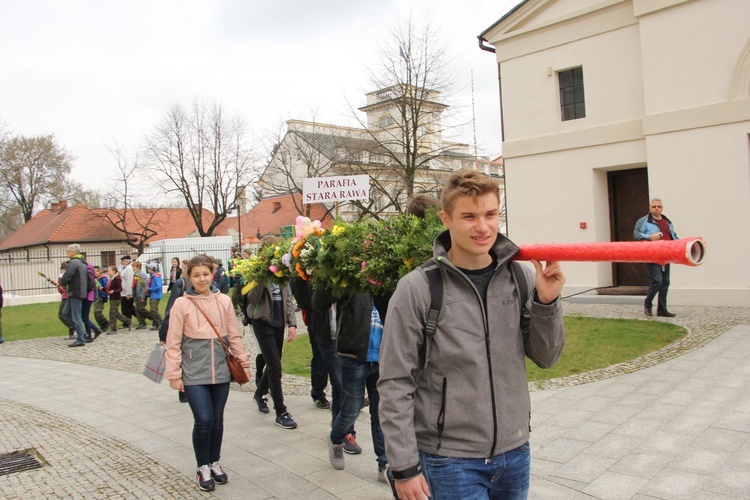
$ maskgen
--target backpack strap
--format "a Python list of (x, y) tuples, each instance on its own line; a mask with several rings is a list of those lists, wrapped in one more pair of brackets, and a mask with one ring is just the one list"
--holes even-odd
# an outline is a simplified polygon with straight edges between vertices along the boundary
[(521, 329), (524, 339), (524, 345), (528, 337), (530, 322), (530, 317), (524, 314), (527, 310), (526, 303), (529, 295), (528, 282), (526, 279), (525, 274), (519, 263), (515, 261), (510, 261), (509, 270), (515, 286), (515, 289), (519, 304), (519, 313)]
[(418, 267), (418, 268), (428, 282), (430, 291), (430, 298), (431, 302), (423, 332), (424, 338), (424, 345), (423, 349), (420, 353), (420, 373), (429, 362), (432, 339), (435, 333), (438, 319), (443, 307), (443, 281), (442, 270), (435, 259), (431, 259)]

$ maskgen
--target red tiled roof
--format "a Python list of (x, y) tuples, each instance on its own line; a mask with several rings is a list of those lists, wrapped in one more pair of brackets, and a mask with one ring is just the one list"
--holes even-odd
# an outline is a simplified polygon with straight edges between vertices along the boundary
[[(101, 215), (107, 214), (107, 209), (91, 209), (79, 204), (58, 211), (46, 210), (38, 214), (7, 238), (0, 243), (0, 251), (4, 251), (47, 244), (89, 243), (108, 242), (125, 242), (123, 233), (115, 229), (109, 221)], [(162, 239), (186, 237), (198, 230), (187, 208), (161, 208), (159, 209), (134, 209), (127, 214), (126, 221), (128, 227), (139, 228), (137, 221), (141, 221), (145, 224), (153, 213), (153, 217), (148, 224), (149, 228), (158, 232), (146, 241), (153, 241)], [(204, 220), (208, 220), (214, 215), (204, 209)]]
[[(291, 196), (297, 199), (297, 206), (306, 208), (308, 206), (300, 204), (302, 195), (298, 193), (294, 195), (282, 195), (262, 199), (246, 214), (241, 217), (241, 230), (243, 237), (243, 243), (258, 243), (256, 236), (259, 232), (261, 236), (268, 234), (278, 234), (282, 226), (294, 225), (296, 218), (299, 214)], [(332, 228), (333, 218), (322, 204), (311, 204), (310, 209), (310, 220), (321, 220), (323, 228)], [(236, 234), (238, 227), (237, 216), (224, 220), (216, 229), (214, 235), (228, 235), (232, 229), (232, 234)]]

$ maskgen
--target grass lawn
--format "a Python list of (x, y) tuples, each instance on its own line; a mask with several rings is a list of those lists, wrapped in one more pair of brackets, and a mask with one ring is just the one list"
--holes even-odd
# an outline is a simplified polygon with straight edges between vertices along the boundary
[[(527, 376), (530, 381), (537, 381), (585, 372), (633, 359), (664, 346), (678, 339), (686, 333), (683, 328), (669, 323), (654, 321), (564, 317), (566, 333), (566, 344), (560, 359), (552, 369), (541, 369), (527, 359)], [(285, 345), (282, 363), (285, 373), (305, 376), (309, 376), (311, 353), (308, 337), (304, 335), (292, 342)]]
[[(559, 361), (553, 368), (542, 370), (527, 359), (528, 380), (537, 381), (585, 372), (633, 359), (671, 343), (687, 333), (683, 328), (669, 323), (655, 321), (564, 317), (566, 332), (566, 346)], [(57, 318), (59, 302), (9, 307), (4, 307), (2, 321), (5, 341), (9, 341), (67, 335), (67, 330)], [(283, 359), (284, 373), (309, 377), (311, 353), (308, 337), (303, 335), (293, 342), (285, 344)], [(166, 298), (159, 303), (162, 315), (167, 302)], [(103, 311), (108, 317), (108, 304)]]
[[(5, 341), (23, 340), (46, 337), (67, 335), (67, 329), (58, 319), (59, 302), (24, 305), (2, 308), (2, 319), (3, 333)], [(168, 297), (161, 300), (159, 309), (163, 317)], [(109, 310), (109, 304), (107, 303), (104, 308), (103, 314), (108, 318)], [(89, 318), (95, 324), (93, 306)]]

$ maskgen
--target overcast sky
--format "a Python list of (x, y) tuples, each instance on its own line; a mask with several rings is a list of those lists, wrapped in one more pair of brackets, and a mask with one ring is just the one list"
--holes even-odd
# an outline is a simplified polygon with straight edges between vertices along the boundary
[(478, 49), (477, 36), (510, 9), (519, 0), (379, 0), (375, 1), (331, 0), (324, 1), (184, 0), (113, 1), (97, 0), (0, 0), (0, 121), (15, 135), (55, 134), (60, 144), (77, 156), (72, 176), (89, 188), (106, 188), (114, 174), (116, 165), (105, 145), (116, 143), (133, 150), (173, 104), (188, 106), (196, 99), (220, 102), (229, 113), (244, 116), (257, 140), (280, 123), (292, 118), (307, 119), (315, 108), (317, 122), (352, 125), (347, 99), (358, 107), (365, 104), (364, 92), (372, 91), (366, 69), (378, 63), (378, 44), (386, 40), (387, 26), (413, 15), (429, 15), (435, 25), (440, 26), (450, 47), (458, 92), (453, 99), (460, 109), (459, 121), (467, 123), (458, 139), (473, 145), (471, 102), (471, 72), (473, 68), (477, 137), (480, 153), (496, 156), (501, 153), (499, 98), (495, 55)]

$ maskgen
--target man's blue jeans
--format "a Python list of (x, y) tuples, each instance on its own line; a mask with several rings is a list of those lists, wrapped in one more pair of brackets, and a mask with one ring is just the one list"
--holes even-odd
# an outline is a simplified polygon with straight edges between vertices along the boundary
[(432, 500), (451, 499), (497, 499), (520, 500), (527, 498), (530, 484), (530, 450), (528, 442), (520, 447), (489, 459), (478, 459), (443, 457), (420, 452), (420, 458), (422, 469), (430, 489)]
[(652, 308), (654, 298), (658, 292), (657, 314), (667, 312), (667, 295), (670, 282), (670, 263), (662, 266), (660, 264), (646, 263), (647, 271), (651, 280), (645, 301), (644, 306), (648, 308)]
[(379, 401), (379, 394), (377, 390), (377, 383), (379, 376), (379, 364), (375, 362), (363, 362), (341, 357), (342, 377), (342, 402), (341, 409), (334, 422), (330, 437), (333, 444), (340, 444), (358, 417), (364, 400), (365, 389), (367, 389), (370, 403), (369, 407), (370, 411), (371, 429), (374, 451), (380, 464), (386, 464), (387, 460), (385, 452), (384, 439), (380, 424), (378, 411)]
[(82, 318), (82, 307), (84, 299), (72, 297), (68, 297), (63, 310), (63, 315), (69, 319), (73, 323), (77, 336), (76, 343), (85, 343), (85, 336), (86, 332)]
[[(343, 397), (342, 394), (342, 379), (343, 377), (341, 365), (341, 359), (336, 354), (336, 341), (332, 339), (328, 345), (316, 344), (319, 353), (325, 365), (330, 378), (331, 386), (331, 405), (332, 419), (334, 422), (340, 411)], [(347, 433), (355, 434), (354, 425), (352, 425)]]
[(184, 391), (194, 417), (194, 425), (192, 437), (195, 456), (198, 467), (219, 461), (220, 457), (223, 435), (223, 421), (224, 409), (227, 401), (230, 388), (230, 382), (221, 384), (205, 385), (186, 385)]

